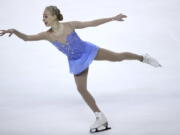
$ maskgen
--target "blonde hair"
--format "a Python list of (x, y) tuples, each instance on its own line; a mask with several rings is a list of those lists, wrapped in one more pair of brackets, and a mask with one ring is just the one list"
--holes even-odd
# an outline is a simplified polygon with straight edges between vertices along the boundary
[(51, 15), (56, 15), (58, 20), (61, 21), (63, 20), (63, 16), (60, 11), (57, 7), (58, 6), (54, 6), (50, 5), (52, 6), (48, 6), (44, 9), (48, 9), (46, 10), (50, 11)]

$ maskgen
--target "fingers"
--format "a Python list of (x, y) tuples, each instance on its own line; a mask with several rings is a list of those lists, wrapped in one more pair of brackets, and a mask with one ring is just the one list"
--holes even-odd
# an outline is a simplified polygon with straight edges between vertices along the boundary
[(127, 18), (127, 16), (123, 14), (121, 14), (122, 19), (123, 18)]
[(1, 31), (6, 31), (4, 30), (0, 30)]
[(9, 37), (14, 33), (9, 30), (0, 30), (1, 32), (0, 31), (0, 36), (2, 36), (7, 33), (11, 33), (9, 35)]
[(119, 14), (121, 17), (126, 18), (127, 16), (123, 14)]
[[(0, 33), (0, 36), (3, 36), (5, 34), (3, 29), (3, 32)], [(2, 31), (2, 30), (1, 29), (1, 31)]]
[(9, 35), (9, 37), (13, 34), (12, 31)]
[(7, 31), (5, 30), (0, 30), (1, 31), (3, 31), (0, 33), (5, 33)]
[(123, 15), (123, 18), (127, 18), (127, 16), (125, 15)]
[(123, 14), (119, 14), (118, 16), (117, 14), (117, 20), (120, 21), (124, 21), (123, 17), (124, 18), (127, 18), (127, 16)]
[(0, 30), (1, 31), (3, 32), (0, 32), (0, 36), (4, 35), (4, 30)]

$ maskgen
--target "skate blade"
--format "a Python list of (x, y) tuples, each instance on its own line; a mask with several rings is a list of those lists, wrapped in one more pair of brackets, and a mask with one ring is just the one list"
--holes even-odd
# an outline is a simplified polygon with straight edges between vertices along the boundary
[(107, 126), (109, 125), (107, 123), (102, 126), (98, 128), (90, 129), (90, 133), (95, 133), (104, 131), (109, 130), (112, 128)]
[(90, 133), (95, 133), (104, 131), (109, 130), (112, 128), (110, 127), (103, 129), (92, 129), (91, 128)]

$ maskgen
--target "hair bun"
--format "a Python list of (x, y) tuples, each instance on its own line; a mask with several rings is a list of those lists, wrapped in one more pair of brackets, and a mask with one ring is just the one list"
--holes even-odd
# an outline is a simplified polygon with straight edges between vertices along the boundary
[(60, 12), (58, 15), (57, 13), (57, 17), (59, 21), (63, 20), (63, 16)]

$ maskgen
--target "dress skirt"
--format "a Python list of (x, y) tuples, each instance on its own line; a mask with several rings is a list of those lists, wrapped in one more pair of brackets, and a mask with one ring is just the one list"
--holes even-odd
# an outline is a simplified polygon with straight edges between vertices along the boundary
[(96, 56), (98, 52), (99, 48), (98, 46), (94, 44), (87, 41), (83, 41), (82, 44), (83, 46), (84, 44), (85, 48), (82, 54), (81, 53), (81, 57), (75, 60), (71, 59), (68, 58), (69, 68), (69, 72), (75, 75), (78, 75), (79, 74), (88, 68)]

